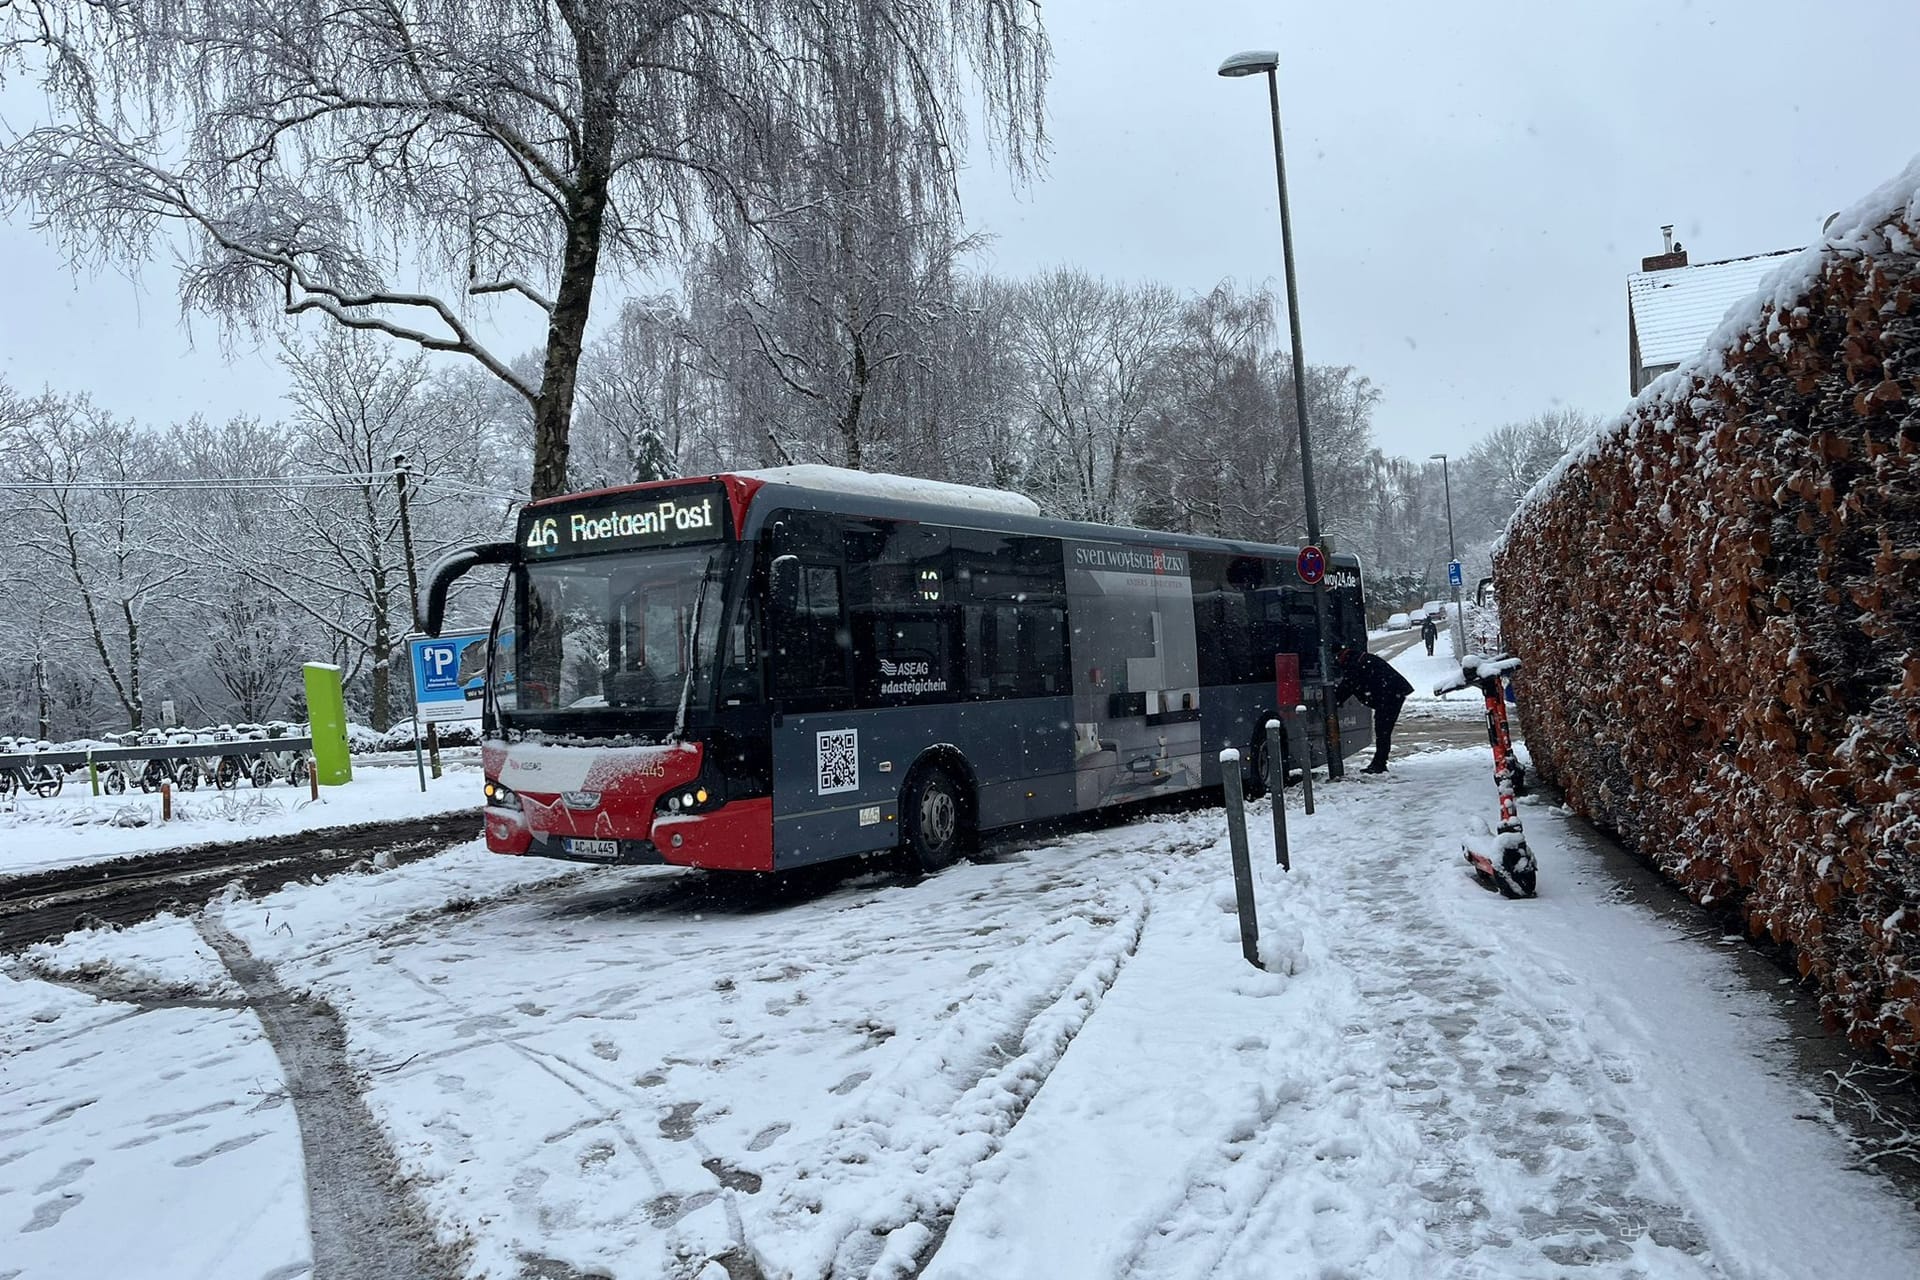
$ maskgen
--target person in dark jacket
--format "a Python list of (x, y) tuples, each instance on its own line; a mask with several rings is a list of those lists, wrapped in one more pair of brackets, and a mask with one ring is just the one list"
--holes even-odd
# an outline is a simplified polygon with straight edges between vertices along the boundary
[(1385, 773), (1393, 728), (1405, 700), (1413, 692), (1413, 686), (1385, 660), (1367, 651), (1349, 644), (1340, 646), (1336, 652), (1335, 663), (1338, 680), (1334, 696), (1337, 704), (1354, 697), (1374, 711), (1374, 758), (1361, 773)]
[(1423, 618), (1420, 631), (1421, 637), (1425, 644), (1427, 653), (1430, 657), (1434, 652), (1438, 632), (1436, 624), (1431, 615)]

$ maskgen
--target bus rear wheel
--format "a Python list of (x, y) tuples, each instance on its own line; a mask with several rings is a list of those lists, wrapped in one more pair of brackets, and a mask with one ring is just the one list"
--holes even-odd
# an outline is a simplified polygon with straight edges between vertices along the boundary
[(902, 832), (907, 850), (921, 871), (932, 873), (950, 866), (965, 849), (970, 833), (964, 794), (960, 785), (948, 770), (935, 766), (920, 771), (907, 787), (902, 804)]
[[(1255, 736), (1243, 758), (1243, 794), (1249, 799), (1258, 799), (1268, 793), (1268, 759), (1269, 753), (1266, 735), (1263, 727)], [(1293, 765), (1289, 743), (1283, 731), (1281, 746), (1282, 780), (1290, 785)]]

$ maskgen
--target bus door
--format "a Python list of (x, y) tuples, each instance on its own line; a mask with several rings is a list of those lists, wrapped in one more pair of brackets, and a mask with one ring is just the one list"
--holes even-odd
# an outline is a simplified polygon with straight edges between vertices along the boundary
[(837, 517), (790, 510), (772, 520), (764, 536), (768, 604), (765, 627), (774, 805), (774, 855), (776, 867), (791, 866), (862, 851), (855, 834), (864, 791), (874, 789), (851, 714), (853, 701), (844, 565)]

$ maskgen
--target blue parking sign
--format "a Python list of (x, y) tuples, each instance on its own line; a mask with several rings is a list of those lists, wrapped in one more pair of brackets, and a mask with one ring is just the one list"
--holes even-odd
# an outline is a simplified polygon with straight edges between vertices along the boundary
[(418, 720), (425, 722), (479, 718), (486, 684), (488, 632), (482, 630), (447, 633), (437, 637), (408, 637)]
[(1463, 586), (1462, 562), (1455, 560), (1448, 563), (1448, 576), (1450, 584), (1455, 587)]

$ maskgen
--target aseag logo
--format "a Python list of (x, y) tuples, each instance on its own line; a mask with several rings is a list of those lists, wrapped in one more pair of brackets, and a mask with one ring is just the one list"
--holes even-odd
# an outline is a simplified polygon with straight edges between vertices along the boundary
[(897, 664), (886, 659), (878, 659), (878, 666), (883, 675), (889, 677), (923, 677), (931, 673), (930, 661), (910, 661)]

